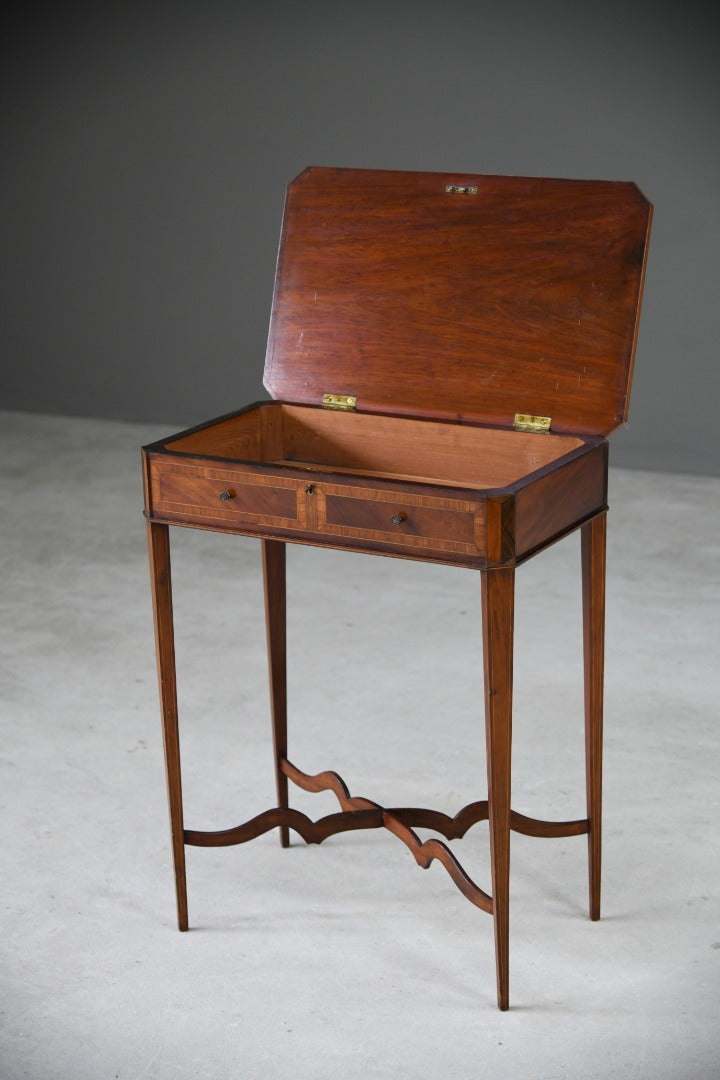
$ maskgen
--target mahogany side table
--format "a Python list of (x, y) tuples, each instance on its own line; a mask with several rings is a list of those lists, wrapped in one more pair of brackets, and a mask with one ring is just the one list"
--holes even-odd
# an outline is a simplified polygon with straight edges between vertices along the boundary
[[(602, 726), (608, 434), (626, 420), (652, 207), (632, 183), (323, 168), (307, 168), (287, 189), (263, 382), (273, 397), (143, 448), (145, 500), (179, 928), (188, 929), (184, 845), (225, 846), (244, 842), (277, 827), (283, 847), (292, 829), (310, 844), (342, 831), (385, 827), (404, 842), (422, 867), (437, 858), (468, 900), (494, 917), (498, 1007), (509, 1008), (509, 863), (511, 830), (539, 837), (588, 836), (590, 919), (600, 916)], [(307, 775), (287, 758), (285, 547), (287, 541), (453, 565), (480, 571), (488, 794), (452, 816), (424, 808), (385, 808), (367, 798), (353, 797), (337, 772)], [(277, 805), (239, 826), (212, 832), (186, 829), (183, 815), (169, 546), (169, 525), (256, 536), (262, 545)], [(514, 579), (516, 566), (576, 529), (581, 529), (587, 802), (584, 818), (552, 823), (528, 817), (510, 808)], [(447, 845), (437, 837), (422, 842), (414, 829), (430, 829), (451, 840), (486, 818), (490, 821), (491, 893), (471, 880)], [(309, 791), (332, 791), (340, 811), (315, 821), (289, 806), (288, 780)]]

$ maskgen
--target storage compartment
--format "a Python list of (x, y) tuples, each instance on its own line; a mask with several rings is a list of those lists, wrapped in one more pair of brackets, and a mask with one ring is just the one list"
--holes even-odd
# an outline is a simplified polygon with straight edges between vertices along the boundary
[[(478, 567), (506, 564), (534, 550), (606, 505), (604, 439), (500, 430), (472, 424), (337, 411), (268, 401), (147, 447), (148, 511), (154, 519), (199, 527), (313, 543)], [(552, 534), (542, 523), (552, 522)]]
[[(634, 184), (310, 168), (294, 180), (287, 190), (263, 378), (273, 400), (257, 403), (145, 448), (146, 514), (155, 521), (488, 569), (512, 566), (606, 509), (607, 435), (626, 417), (650, 208)], [(529, 414), (550, 426), (545, 433), (515, 430), (517, 417)]]
[(500, 430), (476, 425), (347, 412), (270, 402), (164, 442), (169, 452), (240, 460), (245, 462), (293, 466), (297, 468), (483, 490), (507, 486), (586, 445), (579, 437)]
[(194, 466), (170, 459), (153, 463), (152, 470), (155, 508), (160, 511), (172, 514), (189, 515), (195, 520), (207, 519), (225, 521), (229, 524), (245, 522), (265, 522), (276, 525), (294, 525), (297, 520), (296, 484), (289, 480), (277, 479), (270, 483), (251, 475), (242, 474), (235, 468), (211, 468)]

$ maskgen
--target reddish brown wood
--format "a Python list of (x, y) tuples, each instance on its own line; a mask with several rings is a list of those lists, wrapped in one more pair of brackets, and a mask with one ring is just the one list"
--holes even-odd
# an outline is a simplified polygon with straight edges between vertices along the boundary
[(316, 407), (269, 403), (263, 411), (279, 410), (281, 429), (278, 459), (290, 463), (303, 463), (312, 468), (323, 466), (336, 471), (351, 472), (460, 487), (506, 487), (583, 445), (583, 439), (555, 434), (550, 438), (531, 433), (499, 430), (473, 424), (404, 417), (400, 424), (397, 416), (367, 413), (341, 413)]
[(594, 440), (560, 435), (542, 435), (484, 427), (480, 425), (404, 417), (401, 424), (395, 415), (346, 413), (310, 406), (299, 406), (276, 402), (259, 402), (236, 413), (163, 440), (152, 448), (183, 455), (208, 457), (235, 462), (295, 465), (314, 470), (322, 469), (448, 486), (467, 487), (504, 487), (518, 481)]
[(604, 657), (606, 529), (606, 515), (602, 514), (582, 527), (581, 535), (584, 662), (587, 815), (589, 820), (588, 848), (589, 862), (589, 899), (590, 919), (600, 919), (602, 775)]
[[(462, 838), (472, 825), (489, 819), (488, 801), (471, 802), (453, 817), (434, 810), (415, 808), (393, 808), (386, 811), (409, 827), (433, 829), (441, 833), (448, 839)], [(589, 830), (589, 823), (587, 819), (567, 821), (548, 821), (527, 816), (510, 810), (510, 829), (525, 835), (540, 837), (563, 837), (586, 834)], [(326, 771), (313, 775), (308, 775), (300, 770), (288, 760), (282, 760), (279, 767), (287, 777), (304, 790), (312, 792), (332, 791), (342, 806), (348, 803), (351, 798), (346, 782), (335, 771)]]
[[(453, 817), (432, 809), (422, 808), (384, 808), (368, 800), (358, 800), (366, 806), (361, 809), (349, 809), (314, 820), (297, 810), (276, 808), (264, 812), (244, 823), (229, 829), (207, 831), (185, 830), (184, 839), (187, 846), (222, 847), (239, 845), (255, 838), (274, 828), (291, 828), (299, 834), (306, 843), (318, 843), (338, 833), (387, 827), (388, 817), (411, 829), (432, 829), (448, 839), (461, 839), (472, 825), (488, 820), (488, 801), (484, 800), (469, 804)], [(511, 811), (511, 830), (535, 837), (562, 837), (580, 835), (589, 832), (586, 818), (570, 822), (543, 822)]]
[(319, 844), (329, 837), (343, 832), (384, 827), (382, 808), (373, 807), (369, 809), (345, 811), (328, 815), (314, 821), (302, 812), (292, 808), (275, 808), (263, 812), (243, 824), (224, 830), (205, 831), (185, 830), (185, 843), (191, 846), (210, 847), (225, 847), (243, 844), (275, 828), (292, 829), (308, 844)]
[(493, 913), (493, 899), (472, 880), (447, 846), (433, 837), (423, 843), (413, 830), (402, 823), (386, 810), (383, 815), (385, 827), (405, 843), (412, 853), (418, 865), (426, 870), (436, 858), (443, 865), (462, 894), (476, 906), (488, 913)]
[[(508, 564), (528, 556), (606, 507), (607, 444), (602, 440), (519, 433), (447, 424), (431, 423), (427, 442), (421, 436), (422, 422), (395, 417), (335, 415), (304, 407), (292, 412), (295, 427), (299, 413), (312, 414), (312, 426), (318, 426), (315, 417), (331, 415), (332, 425), (324, 421), (318, 427), (344, 443), (344, 456), (357, 464), (336, 469), (313, 462), (301, 471), (297, 462), (269, 464), (214, 458), (221, 444), (211, 432), (208, 436), (208, 455), (199, 455), (204, 428), (187, 437), (195, 452), (191, 455), (174, 449), (187, 443), (184, 435), (146, 449), (145, 460), (148, 476), (148, 507), (153, 519), (239, 533), (353, 548), (478, 568)], [(432, 454), (443, 445), (442, 464), (453, 472), (451, 485), (434, 477), (432, 483), (405, 478), (390, 479), (392, 463), (413, 451), (420, 475), (439, 470)], [(505, 487), (460, 488), (458, 480), (472, 472)], [(268, 417), (267, 428), (274, 409), (261, 406), (236, 419), (247, 424), (254, 413)], [(369, 455), (363, 448), (381, 434), (382, 457)], [(456, 428), (463, 438), (438, 437), (437, 430)], [(387, 468), (363, 473), (360, 467), (364, 460), (375, 466), (383, 462)], [(221, 420), (229, 446), (234, 442), (230, 423)], [(281, 439), (284, 427), (279, 421), (273, 425), (273, 439)], [(322, 443), (315, 456), (329, 456), (329, 444)]]
[(550, 537), (561, 536), (583, 520), (606, 506), (607, 492), (607, 443), (603, 443), (580, 455), (569, 456), (554, 468), (547, 468), (534, 478), (519, 486), (515, 496), (515, 550), (518, 557), (522, 557), (543, 547)]
[(308, 774), (299, 769), (291, 762), (286, 757), (279, 765), (285, 776), (302, 789), (314, 793), (330, 791), (336, 796), (341, 807), (350, 800), (351, 796), (347, 785), (339, 774), (328, 769), (317, 774)]
[[(273, 739), (274, 761), (278, 807), (285, 810), (288, 806), (288, 779), (282, 770), (281, 763), (287, 756), (287, 665), (286, 642), (286, 551), (284, 542), (263, 539), (262, 547), (266, 626), (270, 688), (270, 699)], [(289, 847), (289, 836), (287, 824), (280, 824), (280, 841), (282, 847)]]
[(461, 838), (471, 825), (488, 818), (486, 801), (469, 804), (453, 818), (434, 810), (419, 808), (385, 808), (364, 799), (366, 808), (344, 810), (313, 821), (306, 815), (292, 808), (267, 810), (241, 825), (229, 829), (209, 831), (184, 830), (185, 843), (192, 846), (213, 847), (233, 846), (244, 843), (277, 827), (288, 827), (297, 832), (305, 842), (319, 844), (329, 837), (343, 832), (381, 828), (387, 828), (385, 813), (410, 828), (426, 828), (435, 830), (449, 839)]
[[(554, 430), (606, 434), (621, 424), (626, 412), (651, 206), (634, 184), (599, 181), (310, 168), (288, 187), (265, 368), (265, 384), (274, 398), (318, 404), (325, 392), (357, 395), (359, 410), (467, 419), (509, 428), (517, 411), (553, 416)], [(477, 186), (477, 194), (447, 193), (447, 185)]]
[(511, 810), (510, 819), (510, 830), (529, 836), (547, 838), (556, 838), (580, 835), (589, 833), (589, 822), (586, 818), (567, 821), (548, 821), (526, 816)]
[(186, 518), (233, 523), (269, 521), (291, 526), (297, 519), (296, 483), (280, 478), (276, 480), (268, 476), (247, 473), (237, 468), (215, 468), (161, 460), (153, 463), (151, 470), (153, 481), (154, 504), (157, 512), (167, 511), (168, 515), (178, 514)]
[[(508, 1008), (509, 955), (508, 936), (510, 830), (543, 837), (589, 834), (590, 918), (599, 918), (605, 538), (607, 435), (627, 414), (651, 207), (634, 185), (621, 183), (321, 169), (304, 172), (288, 189), (265, 369), (266, 387), (287, 401), (262, 402), (144, 448), (143, 458), (164, 734), (180, 926), (187, 928), (183, 843), (225, 847), (278, 827), (283, 846), (291, 828), (313, 844), (341, 831), (387, 827), (402, 839), (422, 867), (437, 857), (471, 901), (494, 914), (499, 1006)], [(339, 775), (327, 772), (308, 778), (287, 761), (285, 548), (288, 541), (475, 568), (481, 571), (489, 800), (468, 805), (455, 817), (417, 808), (385, 809), (369, 800), (351, 797)], [(275, 765), (279, 805), (232, 830), (183, 831), (167, 524), (175, 524), (262, 538)], [(510, 809), (514, 567), (549, 544), (581, 527), (587, 768), (587, 818), (568, 822), (538, 821)], [(451, 839), (487, 816), (490, 822), (493, 897), (482, 893), (440, 840), (420, 841), (413, 828), (432, 828)], [(315, 822), (288, 807), (287, 778), (311, 790), (334, 790), (343, 810)], [(512, 430), (515, 413), (552, 416), (552, 434), (527, 434)], [(318, 407), (324, 393), (357, 395), (357, 413), (332, 413)]]
[(509, 899), (511, 758), (514, 606), (514, 570), (495, 570), (481, 573), (488, 789), (491, 853), (493, 910), (495, 935), (498, 1007), (502, 1010), (509, 1009)]
[(421, 867), (427, 869), (436, 858), (445, 868), (460, 891), (474, 904), (487, 912), (493, 912), (493, 899), (472, 880), (447, 846), (435, 838), (422, 842), (410, 826), (394, 813), (365, 798), (350, 796), (347, 786), (337, 773), (328, 771), (312, 776), (303, 773), (287, 760), (282, 765), (284, 771), (296, 784), (311, 792), (332, 791), (336, 796), (344, 812), (379, 811), (382, 825), (405, 843)]
[(147, 527), (154, 619), (158, 676), (172, 845), (174, 862), (178, 924), (180, 931), (188, 930), (188, 916), (184, 842), (183, 810), (175, 662), (169, 531), (167, 526), (148, 521)]

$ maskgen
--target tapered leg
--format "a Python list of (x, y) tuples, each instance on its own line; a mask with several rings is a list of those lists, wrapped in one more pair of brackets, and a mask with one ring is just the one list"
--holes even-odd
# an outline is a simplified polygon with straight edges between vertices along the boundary
[(181, 776), (174, 641), (169, 534), (168, 526), (147, 521), (147, 530), (155, 630), (156, 651), (171, 832), (175, 874), (178, 926), (181, 931), (188, 930), (188, 920)]
[[(286, 550), (284, 541), (262, 540), (265, 605), (274, 755), (278, 806), (282, 808), (288, 808), (288, 778), (280, 769), (280, 760), (287, 756), (287, 674), (286, 651)], [(289, 828), (283, 824), (280, 828), (281, 847), (289, 847)]]
[(590, 825), (588, 837), (589, 872), (589, 904), (590, 918), (597, 921), (600, 917), (601, 871), (601, 822), (602, 788), (604, 644), (605, 600), (606, 515), (602, 514), (582, 527), (581, 541), (583, 608), (586, 769), (587, 814)]
[(492, 877), (493, 912), (495, 937), (498, 1005), (502, 1011), (509, 1008), (509, 900), (510, 822), (513, 646), (514, 612), (514, 569), (482, 571), (482, 602), (488, 792)]

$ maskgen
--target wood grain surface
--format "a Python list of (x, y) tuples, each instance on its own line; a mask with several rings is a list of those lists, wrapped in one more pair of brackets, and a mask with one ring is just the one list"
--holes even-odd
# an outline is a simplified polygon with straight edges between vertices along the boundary
[[(358, 396), (357, 410), (476, 420), (509, 428), (518, 411), (552, 417), (554, 431), (607, 434), (626, 418), (652, 206), (633, 183), (344, 169), (309, 168), (288, 187), (264, 375), (265, 386), (274, 398), (318, 404), (326, 392)], [(448, 192), (448, 186), (476, 188), (473, 194)]]

